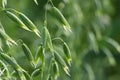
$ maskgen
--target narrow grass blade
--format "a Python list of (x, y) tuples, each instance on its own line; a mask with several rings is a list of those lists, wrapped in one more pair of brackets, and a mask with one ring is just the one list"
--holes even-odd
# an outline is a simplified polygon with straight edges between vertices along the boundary
[(95, 80), (95, 75), (90, 65), (89, 64), (85, 64), (85, 68), (88, 74), (89, 78), (89, 80)]
[(100, 41), (102, 38), (101, 29), (100, 31), (101, 28), (97, 25), (99, 24), (93, 23), (93, 27), (96, 34), (97, 41), (98, 39)]
[(113, 66), (117, 64), (116, 63), (115, 59), (113, 55), (109, 49), (105, 47), (102, 48), (103, 51), (106, 55), (110, 64)]
[(99, 50), (97, 41), (95, 36), (94, 33), (90, 32), (89, 31), (88, 36), (90, 45), (90, 49), (91, 48), (97, 53)]
[(108, 44), (112, 45), (120, 54), (120, 44), (116, 41), (110, 38), (105, 38), (105, 40)]

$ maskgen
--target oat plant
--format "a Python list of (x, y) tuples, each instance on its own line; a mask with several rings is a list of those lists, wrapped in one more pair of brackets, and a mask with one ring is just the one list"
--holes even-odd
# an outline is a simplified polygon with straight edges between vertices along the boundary
[[(50, 0), (47, 1), (46, 6), (49, 5), (50, 5), (48, 10), (48, 8), (45, 8), (44, 21), (43, 21), (44, 23), (40, 31), (38, 28), (39, 27), (35, 25), (33, 21), (28, 18), (25, 14), (19, 11), (9, 7), (7, 7), (7, 0), (2, 0), (1, 2), (2, 6), (0, 6), (0, 13), (4, 14), (10, 20), (18, 26), (22, 30), (32, 33), (32, 34), (37, 36), (37, 38), (39, 41), (37, 48), (35, 48), (35, 52), (32, 52), (32, 51), (26, 43), (21, 38), (14, 40), (11, 35), (10, 37), (9, 35), (2, 24), (1, 22), (0, 25), (0, 38), (1, 42), (0, 47), (0, 80), (58, 80), (59, 76), (63, 73), (67, 74), (66, 75), (66, 76), (71, 77), (70, 71), (69, 67), (70, 69), (72, 59), (71, 58), (71, 52), (68, 45), (67, 44), (63, 39), (59, 37), (51, 38), (51, 35), (47, 27), (49, 27), (49, 25), (47, 23), (47, 15), (49, 14), (58, 20), (58, 22), (63, 26), (59, 26), (65, 29), (65, 31), (69, 32), (70, 33), (72, 32), (69, 24), (63, 15), (59, 10), (59, 9), (55, 7), (52, 1)], [(14, 56), (13, 54), (18, 55), (16, 54), (21, 54), (21, 51), (25, 54), (23, 54), (24, 58), (28, 61), (28, 64), (24, 64), (23, 62), (23, 65), (27, 65), (32, 67), (32, 69), (31, 70), (27, 70), (22, 66), (20, 65), (18, 61)], [(61, 47), (59, 52), (55, 47), (54, 44), (55, 40), (56, 41), (60, 42)], [(13, 46), (14, 47), (21, 50), (20, 51), (16, 53), (15, 53), (14, 49), (12, 50)], [(34, 1), (36, 4), (36, 6), (39, 5), (37, 1), (38, 0), (34, 0)], [(12, 26), (8, 26), (6, 27), (11, 27), (12, 29)], [(10, 51), (12, 51), (12, 55), (10, 52)], [(62, 72), (59, 71), (63, 70), (62, 71)]]

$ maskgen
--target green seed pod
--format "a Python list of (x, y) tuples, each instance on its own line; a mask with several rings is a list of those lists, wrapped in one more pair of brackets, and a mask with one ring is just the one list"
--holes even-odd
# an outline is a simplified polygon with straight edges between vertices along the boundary
[(67, 65), (61, 56), (55, 51), (54, 54), (55, 52), (54, 57), (55, 55), (55, 60), (61, 65), (63, 69), (66, 73), (69, 77), (70, 76), (69, 71), (69, 69)]
[(2, 6), (4, 9), (7, 4), (7, 0), (2, 0)]
[(45, 63), (44, 60), (44, 55), (43, 48), (44, 47), (40, 46), (37, 51), (36, 54), (35, 59), (37, 63), (39, 60), (40, 59), (43, 65)]
[(61, 56), (56, 52), (54, 52), (55, 54), (54, 53), (55, 59), (56, 61), (63, 66), (67, 66), (65, 62)]
[(41, 69), (36, 69), (32, 72), (31, 76), (34, 77), (38, 76), (41, 72)]
[(6, 39), (6, 43), (9, 47), (13, 45), (13, 44), (17, 45), (17, 44), (12, 38), (8, 36), (3, 27), (1, 23), (0, 24), (0, 35), (5, 41)]
[(38, 4), (37, 0), (34, 0), (34, 1), (38, 6)]
[(18, 15), (23, 22), (31, 31), (35, 32), (36, 35), (40, 37), (40, 33), (36, 26), (35, 25), (27, 16), (20, 12), (17, 12)]
[(32, 54), (30, 50), (27, 45), (23, 43), (22, 46), (22, 48), (27, 58), (30, 62), (33, 67), (34, 61), (34, 59)]
[(43, 46), (44, 48), (48, 47), (51, 51), (52, 53), (53, 49), (52, 42), (50, 34), (47, 28), (48, 27), (43, 27), (42, 32), (42, 38)]
[(16, 61), (15, 61), (10, 57), (6, 54), (4, 53), (0, 53), (1, 57), (7, 62), (15, 69), (16, 69), (16, 70), (20, 68), (20, 67), (17, 63)]
[(17, 44), (15, 42), (15, 41), (10, 38), (10, 37), (5, 33), (6, 32), (1, 29), (0, 30), (0, 34), (3, 39), (9, 42)]
[(14, 58), (10, 57), (6, 54), (4, 53), (0, 53), (1, 57), (7, 62), (14, 68), (16, 72), (19, 77), (18, 76), (18, 80), (26, 80), (24, 75), (23, 74), (21, 70), (21, 67), (19, 66)]
[(0, 30), (0, 34), (5, 41), (6, 39), (6, 43), (9, 47), (13, 45), (13, 44), (16, 45), (18, 44), (10, 37), (4, 32)]
[(6, 15), (12, 20), (21, 26), (22, 28), (26, 30), (31, 31), (29, 28), (27, 28), (25, 24), (13, 13), (9, 11), (5, 11)]
[(53, 61), (53, 66), (52, 64), (54, 75), (54, 79), (56, 80), (58, 78), (59, 74), (59, 69), (58, 65), (56, 61)]
[(69, 24), (65, 18), (62, 14), (56, 7), (52, 7), (50, 11), (49, 11), (52, 16), (58, 19), (61, 24), (62, 24), (64, 29), (67, 30), (71, 31), (71, 28)]
[(63, 48), (67, 61), (70, 66), (71, 64), (71, 59), (72, 61), (71, 54), (70, 50), (68, 46), (64, 41)]

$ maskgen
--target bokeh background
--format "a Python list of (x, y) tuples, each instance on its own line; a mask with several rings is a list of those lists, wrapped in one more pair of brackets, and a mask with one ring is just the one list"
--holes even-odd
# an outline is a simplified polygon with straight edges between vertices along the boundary
[[(70, 71), (71, 77), (69, 78), (64, 74), (61, 75), (58, 80), (120, 80), (120, 45), (119, 47), (120, 39), (120, 0), (52, 0), (54, 5), (60, 10), (68, 21), (71, 26), (72, 30), (72, 32), (67, 32), (60, 27), (58, 26), (61, 26), (58, 21), (48, 14), (47, 13), (48, 25), (48, 30), (49, 30), (52, 37), (52, 38), (59, 37), (63, 38), (67, 43), (70, 47), (71, 52), (73, 61), (72, 62), (72, 66), (70, 67)], [(8, 0), (7, 8), (13, 8), (23, 13), (29, 17), (38, 27), (40, 31), (43, 26), (44, 17), (45, 11), (45, 7), (47, 0), (38, 0), (39, 5), (37, 6), (34, 2), (33, 0)], [(0, 12), (0, 20), (4, 27), (7, 33), (16, 41), (21, 38), (29, 47), (33, 53), (34, 56), (34, 54), (36, 49), (39, 44), (40, 46), (40, 41), (35, 34), (32, 33), (24, 30), (20, 28), (17, 24), (12, 21), (2, 12)], [(14, 56), (20, 65), (24, 68), (29, 71), (33, 71), (32, 70), (31, 66), (27, 65), (27, 60), (23, 57), (25, 57), (23, 53), (20, 48), (13, 47), (9, 52), (10, 54)], [(57, 44), (56, 43), (55, 45), (58, 50), (59, 48)], [(7, 48), (3, 46), (3, 47), (7, 52)], [(3, 45), (5, 44), (1, 42), (2, 46)]]

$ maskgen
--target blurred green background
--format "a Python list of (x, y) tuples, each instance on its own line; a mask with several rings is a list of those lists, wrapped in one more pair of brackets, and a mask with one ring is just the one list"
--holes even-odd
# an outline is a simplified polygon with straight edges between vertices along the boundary
[[(52, 0), (54, 5), (60, 10), (68, 21), (71, 26), (72, 30), (72, 32), (71, 33), (67, 32), (58, 26), (62, 26), (58, 23), (58, 21), (48, 14), (47, 16), (48, 20), (48, 28), (52, 37), (52, 38), (59, 37), (63, 38), (67, 43), (70, 47), (73, 61), (72, 62), (72, 66), (70, 67), (71, 73), (70, 71), (71, 77), (69, 78), (63, 74), (60, 76), (58, 80), (120, 80), (120, 46), (116, 45), (120, 43), (120, 0)], [(39, 5), (37, 6), (34, 2), (33, 0), (8, 0), (7, 8), (13, 8), (23, 13), (29, 17), (38, 27), (40, 31), (43, 26), (44, 16), (45, 7), (47, 0), (38, 0)], [(40, 41), (35, 34), (32, 33), (24, 30), (20, 28), (17, 24), (10, 20), (6, 15), (1, 12), (0, 13), (0, 20), (4, 27), (6, 31), (14, 40), (23, 39), (24, 42), (29, 46), (34, 54), (37, 47), (40, 43)], [(23, 52), (19, 49), (15, 47), (14, 47), (8, 52), (12, 55), (17, 59), (18, 63), (22, 65), (26, 70), (31, 70), (31, 67), (28, 65), (26, 65), (27, 61), (24, 57)], [(6, 51), (7, 51), (7, 48), (3, 46)], [(56, 43), (55, 46), (58, 46)], [(55, 48), (59, 49), (59, 47)]]

